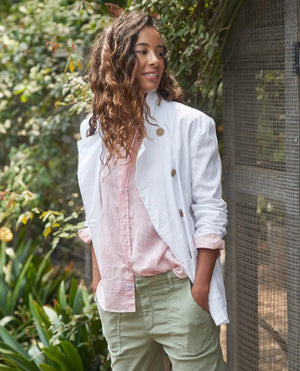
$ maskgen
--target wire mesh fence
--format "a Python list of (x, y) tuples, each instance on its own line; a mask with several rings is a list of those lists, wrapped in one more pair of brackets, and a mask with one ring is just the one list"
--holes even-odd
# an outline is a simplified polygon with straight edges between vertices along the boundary
[(251, 370), (300, 370), (300, 285), (299, 160), (299, 116), (298, 41), (300, 0), (252, 0), (245, 1), (231, 34), (225, 57), (224, 80), (224, 156), (225, 194), (229, 205), (230, 221), (227, 240), (226, 259), (226, 281), (231, 322), (227, 330), (228, 369), (236, 371)]

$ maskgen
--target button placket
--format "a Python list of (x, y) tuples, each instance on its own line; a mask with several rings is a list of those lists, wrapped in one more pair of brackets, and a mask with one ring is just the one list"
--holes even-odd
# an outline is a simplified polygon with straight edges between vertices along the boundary
[(130, 228), (129, 221), (129, 201), (128, 184), (130, 175), (131, 165), (125, 164), (121, 164), (119, 171), (119, 179), (120, 191), (119, 195), (120, 219), (119, 217), (120, 223), (120, 241), (123, 252), (128, 268), (131, 272), (132, 266), (131, 268), (130, 258), (132, 253), (131, 248)]

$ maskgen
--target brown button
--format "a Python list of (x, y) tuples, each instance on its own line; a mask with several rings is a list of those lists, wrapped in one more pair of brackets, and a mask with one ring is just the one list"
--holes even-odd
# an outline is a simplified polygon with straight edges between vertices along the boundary
[(171, 176), (174, 177), (175, 177), (176, 173), (176, 171), (177, 170), (173, 169), (171, 171)]
[(183, 213), (182, 209), (177, 210), (179, 211), (180, 218), (181, 217), (183, 217)]
[(157, 128), (156, 133), (158, 136), (162, 136), (164, 133), (164, 129), (162, 128)]

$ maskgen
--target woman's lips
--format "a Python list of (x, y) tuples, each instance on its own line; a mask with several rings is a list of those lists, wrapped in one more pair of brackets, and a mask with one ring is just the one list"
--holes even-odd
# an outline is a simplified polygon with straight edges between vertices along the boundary
[(148, 72), (141, 74), (148, 79), (153, 80), (157, 80), (159, 77), (159, 73), (155, 72)]

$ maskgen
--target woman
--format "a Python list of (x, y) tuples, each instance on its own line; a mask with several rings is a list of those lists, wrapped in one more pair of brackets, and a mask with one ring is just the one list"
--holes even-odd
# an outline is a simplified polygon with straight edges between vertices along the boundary
[(226, 225), (226, 205), (221, 198), (221, 167), (213, 120), (201, 112), (177, 102), (179, 95), (167, 70), (166, 48), (152, 17), (141, 13), (121, 14), (96, 40), (91, 56), (90, 83), (94, 94), (91, 116), (82, 122), (78, 173), (80, 187), (87, 218), (87, 229), (80, 231), (81, 239), (92, 242), (93, 287), (111, 357), (113, 371), (136, 370), (162, 370), (165, 352), (169, 357), (174, 371), (203, 370), (223, 370), (223, 361), (219, 341), (219, 325), (228, 322), (222, 273), (219, 256)]

